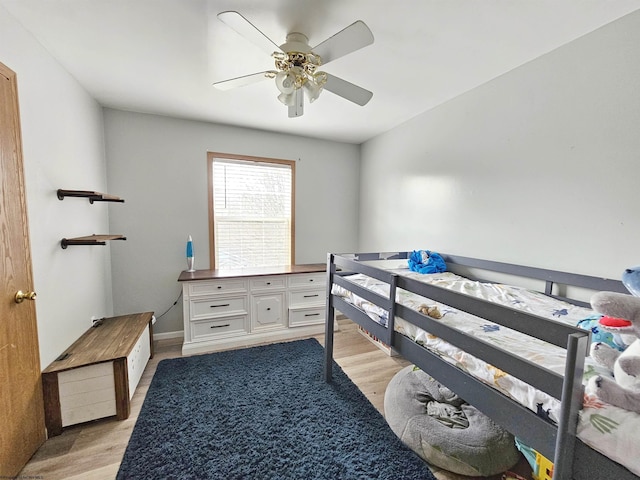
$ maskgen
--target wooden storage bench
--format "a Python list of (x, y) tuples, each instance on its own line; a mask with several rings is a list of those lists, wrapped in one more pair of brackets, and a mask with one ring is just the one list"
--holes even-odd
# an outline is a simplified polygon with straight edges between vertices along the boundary
[(61, 434), (64, 427), (101, 418), (116, 416), (120, 421), (128, 418), (130, 411), (130, 400), (141, 377), (148, 360), (153, 356), (152, 312), (146, 312), (102, 319), (97, 326), (92, 327), (86, 332), (42, 372), (46, 425), (49, 437)]

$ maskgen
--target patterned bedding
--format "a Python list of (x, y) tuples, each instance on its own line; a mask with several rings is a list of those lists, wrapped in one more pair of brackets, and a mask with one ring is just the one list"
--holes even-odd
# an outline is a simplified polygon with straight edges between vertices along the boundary
[[(562, 375), (565, 367), (565, 350), (505, 327), (457, 310), (398, 288), (395, 301), (416, 310), (422, 305), (437, 305), (443, 316), (439, 321), (491, 344), (509, 351)], [(449, 272), (430, 274), (419, 274), (403, 268), (394, 272), (420, 281), (521, 310), (574, 326), (580, 321), (595, 315), (591, 310), (573, 305), (524, 288), (494, 283), (484, 283), (471, 280)], [(536, 389), (503, 371), (494, 367), (404, 320), (396, 316), (395, 329), (437, 354), (441, 357), (534, 411), (544, 410), (552, 420), (557, 422), (560, 405), (558, 400)], [(629, 441), (634, 437), (640, 440), (640, 415), (603, 403), (587, 392), (577, 431), (580, 439), (602, 453), (640, 475), (640, 441)], [(388, 312), (334, 284), (331, 292), (342, 297), (363, 310), (373, 319), (386, 326)], [(359, 274), (348, 276), (348, 279), (382, 295), (388, 296), (389, 288), (387, 283)], [(585, 364), (585, 382), (595, 374), (610, 376), (608, 371), (587, 358)]]

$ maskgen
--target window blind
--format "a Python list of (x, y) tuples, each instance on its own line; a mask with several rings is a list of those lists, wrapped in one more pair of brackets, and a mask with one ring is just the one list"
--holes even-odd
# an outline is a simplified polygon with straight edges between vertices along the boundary
[(290, 263), (291, 242), (292, 176), (291, 166), (285, 164), (218, 158), (214, 158), (212, 171), (213, 179), (213, 205), (215, 256), (215, 264), (217, 268), (235, 268), (286, 265)]

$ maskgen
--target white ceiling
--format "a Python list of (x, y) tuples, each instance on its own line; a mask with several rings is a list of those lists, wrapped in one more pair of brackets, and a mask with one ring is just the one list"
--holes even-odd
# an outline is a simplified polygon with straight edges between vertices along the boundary
[[(411, 118), (639, 8), (640, 0), (396, 0), (92, 0), (0, 0), (0, 4), (22, 23), (101, 105), (113, 108), (257, 128), (359, 144)], [(217, 12), (236, 9), (277, 44), (283, 43), (287, 32), (298, 31), (307, 35), (314, 46), (356, 20), (363, 20), (373, 32), (375, 43), (326, 65), (323, 70), (375, 92), (371, 101), (362, 108), (326, 91), (313, 104), (306, 103), (304, 117), (288, 118), (286, 107), (278, 102), (274, 81), (266, 81), (229, 91), (220, 91), (211, 86), (213, 82), (274, 68), (272, 59), (217, 19)]]

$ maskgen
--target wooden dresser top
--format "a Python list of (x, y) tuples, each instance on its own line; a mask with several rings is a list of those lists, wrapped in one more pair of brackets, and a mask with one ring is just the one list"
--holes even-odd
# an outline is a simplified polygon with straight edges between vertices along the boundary
[(326, 264), (321, 263), (319, 264), (307, 264), (267, 267), (261, 267), (237, 269), (203, 270), (197, 270), (194, 272), (183, 271), (177, 280), (181, 282), (186, 281), (208, 280), (256, 276), (279, 275), (289, 274), (310, 273), (324, 272), (326, 269)]

